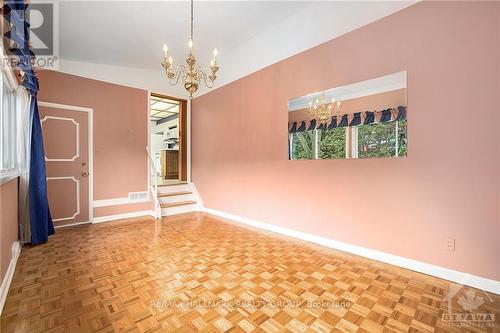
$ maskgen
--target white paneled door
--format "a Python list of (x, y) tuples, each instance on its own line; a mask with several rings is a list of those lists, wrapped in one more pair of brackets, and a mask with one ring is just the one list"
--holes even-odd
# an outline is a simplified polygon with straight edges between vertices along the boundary
[(88, 138), (89, 132), (88, 113), (66, 109), (61, 106), (55, 107), (40, 103), (39, 110), (43, 133), (46, 167), (49, 204), (55, 227), (89, 222), (90, 218), (89, 209), (89, 159)]

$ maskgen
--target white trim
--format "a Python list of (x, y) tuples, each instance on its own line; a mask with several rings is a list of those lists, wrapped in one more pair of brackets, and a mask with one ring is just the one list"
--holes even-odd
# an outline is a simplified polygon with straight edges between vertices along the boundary
[(342, 242), (275, 225), (261, 222), (216, 210), (208, 208), (201, 208), (204, 212), (254, 227), (296, 238), (302, 240), (349, 253), (401, 267), (447, 280), (480, 289), (500, 295), (500, 281), (485, 278), (426, 263), (403, 257)]
[(72, 158), (68, 159), (60, 158), (62, 159), (55, 159), (47, 158), (47, 156), (45, 156), (45, 161), (53, 161), (57, 162), (62, 161), (75, 161), (80, 155), (80, 148), (79, 146), (80, 142), (79, 135), (80, 133), (79, 128), (79, 124), (72, 118), (61, 117), (53, 116), (45, 116), (41, 121), (42, 125), (47, 119), (52, 119), (72, 122), (76, 127), (75, 136), (76, 134), (76, 152), (74, 156)]
[(38, 104), (39, 106), (62, 109), (70, 111), (91, 112), (93, 112), (93, 109), (91, 108), (75, 106), (71, 105), (67, 105), (49, 102), (41, 101), (39, 101)]
[(12, 253), (10, 262), (0, 287), (0, 315), (3, 309), (14, 274), (17, 261), (21, 252), (22, 245), (19, 241), (15, 241), (12, 245), (11, 249)]
[[(150, 150), (148, 150), (151, 146), (151, 133), (152, 121), (150, 120), (151, 114), (151, 91), (147, 89), (147, 101), (146, 99), (147, 105), (147, 128), (148, 132), (147, 141), (147, 146), (146, 148), (150, 155)], [(146, 155), (147, 161), (147, 188), (149, 189), (151, 185), (151, 173), (150, 158)]]
[(126, 213), (111, 215), (105, 216), (95, 217), (92, 222), (93, 224), (97, 223), (101, 223), (111, 221), (130, 218), (148, 216), (155, 218), (154, 213), (153, 211), (149, 210), (144, 210), (146, 211), (141, 211)]
[(318, 136), (319, 131), (318, 129), (314, 129), (313, 142), (312, 146), (313, 152), (313, 159), (320, 159), (320, 155), (319, 153), (320, 149), (319, 134)]
[(359, 154), (358, 140), (359, 131), (358, 126), (351, 126), (353, 127), (348, 127), (350, 130), (350, 139), (351, 137), (350, 150), (351, 158), (358, 158)]
[[(7, 79), (9, 85), (11, 89), (16, 90), (19, 86), (16, 76), (11, 66), (8, 66), (6, 61), (2, 61), (1, 68), (1, 70), (5, 75)], [(4, 44), (0, 42), (0, 55), (2, 59), (3, 60), (9, 59), (8, 58), (4, 49)]]
[(19, 177), (20, 177), (20, 173), (19, 170), (15, 169), (13, 170), (11, 170), (3, 172), (0, 173), (0, 185), (6, 184), (6, 183)]
[(88, 196), (89, 200), (88, 204), (89, 214), (89, 221), (93, 221), (93, 191), (94, 185), (93, 181), (94, 179), (93, 175), (94, 171), (93, 166), (93, 109), (91, 108), (69, 105), (55, 103), (42, 101), (38, 101), (38, 105), (44, 107), (54, 108), (61, 109), (68, 111), (87, 112), (88, 116), (88, 134), (87, 138), (88, 144), (88, 174), (89, 172), (88, 181)]
[(351, 143), (352, 137), (352, 133), (351, 128), (353, 127), (345, 127), (345, 134), (344, 132), (345, 138), (345, 159), (353, 158), (352, 157), (352, 153), (351, 149), (352, 145)]
[(186, 106), (187, 110), (186, 111), (187, 124), (186, 125), (187, 130), (186, 137), (187, 138), (186, 147), (187, 152), (186, 153), (186, 164), (187, 168), (186, 173), (186, 178), (187, 182), (191, 182), (191, 128), (191, 118), (192, 110), (191, 106), (192, 104), (192, 100), (190, 97), (187, 101)]
[(127, 197), (119, 198), (108, 199), (96, 200), (93, 201), (93, 208), (102, 207), (120, 205), (129, 204), (142, 203), (151, 201), (149, 195), (149, 191), (147, 191), (148, 193), (148, 198), (146, 199), (135, 200), (131, 200)]
[[(0, 147), (0, 172), (6, 172), (15, 171), (18, 166), (16, 155), (19, 147), (18, 146), (17, 137), (19, 128), (18, 127), (18, 105), (19, 100), (17, 92), (18, 85), (13, 85), (8, 76), (10, 72), (7, 67), (7, 70), (3, 71), (0, 76), (0, 83), (2, 91), (0, 95), (0, 109), (3, 110), (4, 102), (8, 100), (10, 109), (0, 112), (0, 127), (2, 131), (6, 129), (7, 133), (6, 142), (10, 144), (5, 145), (5, 141)], [(8, 93), (4, 94), (4, 87), (7, 88)]]
[(76, 211), (72, 216), (60, 218), (52, 219), (53, 222), (61, 221), (66, 220), (71, 220), (75, 218), (76, 216), (80, 214), (80, 181), (74, 177), (72, 176), (64, 176), (60, 177), (46, 177), (46, 181), (53, 180), (68, 180), (66, 179), (73, 180), (76, 184), (76, 198), (77, 202)]
[(86, 224), (90, 224), (90, 221), (85, 221), (83, 222), (78, 222), (64, 225), (54, 226), (55, 229), (63, 228), (68, 227), (80, 225)]
[(191, 187), (191, 189), (195, 197), (195, 199), (197, 203), (197, 210), (202, 211), (204, 206), (203, 201), (200, 194), (199, 193), (196, 186), (193, 182), (188, 183)]

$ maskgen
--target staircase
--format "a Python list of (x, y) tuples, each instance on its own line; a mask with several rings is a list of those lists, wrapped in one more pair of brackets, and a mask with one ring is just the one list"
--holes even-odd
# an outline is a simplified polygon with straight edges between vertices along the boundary
[(200, 204), (194, 184), (183, 181), (175, 182), (167, 184), (158, 184), (159, 173), (152, 158), (148, 146), (146, 150), (149, 161), (150, 174), (150, 187), (149, 189), (153, 199), (155, 210), (154, 214), (157, 219), (166, 216), (199, 210)]
[(179, 182), (179, 183), (164, 185), (158, 185), (157, 190), (157, 195), (162, 217), (182, 213), (199, 210), (199, 206), (194, 187), (192, 183), (184, 182)]

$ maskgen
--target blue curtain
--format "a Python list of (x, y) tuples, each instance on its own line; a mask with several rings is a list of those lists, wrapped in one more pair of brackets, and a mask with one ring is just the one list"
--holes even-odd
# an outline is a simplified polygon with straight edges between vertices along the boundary
[(31, 231), (31, 242), (33, 245), (43, 243), (47, 241), (49, 235), (53, 235), (55, 232), (50, 212), (48, 201), (45, 162), (45, 156), (43, 144), (42, 130), (39, 116), (37, 100), (35, 96), (32, 96), (30, 111), (32, 122), (31, 145), (29, 172), (30, 176), (29, 185), (29, 211)]
[(30, 161), (27, 167), (29, 175), (28, 188), (29, 223), (31, 231), (31, 244), (38, 244), (48, 241), (48, 236), (55, 233), (48, 202), (45, 162), (45, 158), (42, 133), (37, 101), (37, 93), (39, 89), (38, 81), (31, 61), (35, 56), (30, 48), (29, 35), (29, 24), (26, 20), (26, 11), (28, 4), (27, 2), (18, 0), (4, 0), (2, 10), (2, 14), (4, 18), (8, 23), (9, 31), (4, 32), (4, 38), (9, 42), (8, 51), (13, 55), (17, 56), (18, 61), (17, 68), (21, 79), (20, 84), (25, 87), (31, 96), (31, 100), (29, 112), (31, 124), (30, 146), (29, 151), (30, 157)]

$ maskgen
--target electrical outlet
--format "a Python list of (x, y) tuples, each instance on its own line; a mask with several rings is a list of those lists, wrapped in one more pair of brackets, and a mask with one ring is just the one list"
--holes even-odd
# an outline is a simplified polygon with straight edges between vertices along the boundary
[(448, 251), (455, 252), (456, 243), (455, 239), (451, 238), (447, 239), (447, 244), (446, 242), (447, 249)]

